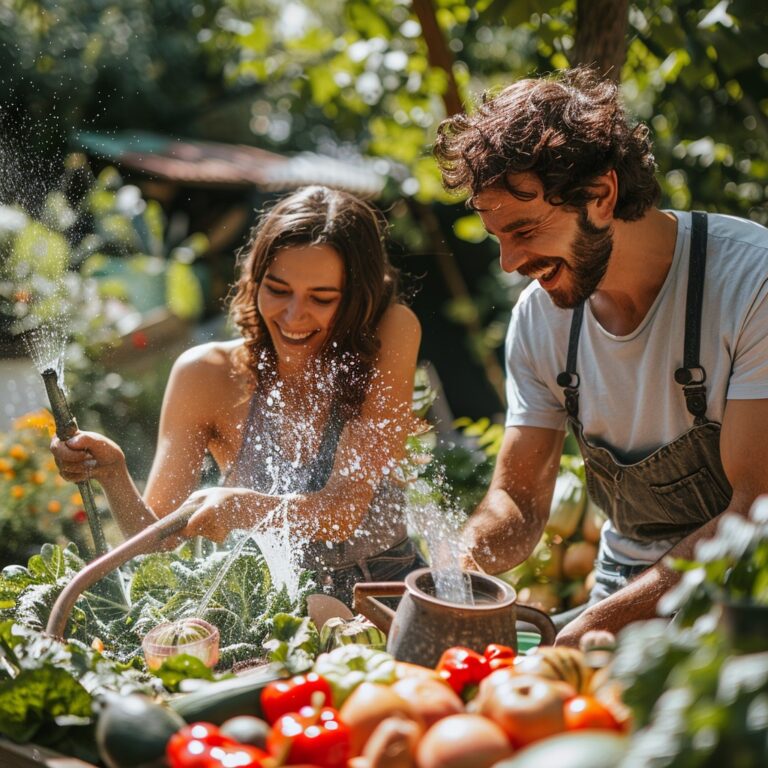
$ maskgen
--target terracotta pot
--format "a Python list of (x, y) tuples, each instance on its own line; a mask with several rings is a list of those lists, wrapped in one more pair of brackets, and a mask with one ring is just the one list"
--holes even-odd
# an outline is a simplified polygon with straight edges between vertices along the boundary
[[(463, 572), (470, 582), (475, 605), (453, 603), (439, 598), (436, 594), (433, 572), (430, 568), (421, 568), (410, 573), (403, 582), (357, 583), (354, 589), (354, 608), (388, 635), (387, 651), (399, 660), (434, 667), (445, 649), (458, 645), (467, 647), (482, 653), (488, 643), (498, 643), (517, 648), (517, 619), (534, 624), (541, 634), (541, 644), (548, 645), (554, 642), (556, 631), (552, 622), (545, 613), (529, 607), (516, 604), (517, 596), (514, 589), (496, 577), (472, 571)], [(396, 612), (376, 598), (382, 597), (395, 597), (403, 595)]]

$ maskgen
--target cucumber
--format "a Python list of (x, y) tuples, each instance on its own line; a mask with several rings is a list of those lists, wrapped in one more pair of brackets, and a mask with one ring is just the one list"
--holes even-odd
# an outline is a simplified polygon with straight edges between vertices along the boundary
[(186, 723), (175, 711), (157, 703), (147, 696), (137, 693), (125, 696), (111, 694), (100, 700), (100, 708), (95, 734), (97, 746), (101, 760), (109, 768), (160, 768), (165, 765), (164, 758), (166, 745), (171, 736)]
[(261, 691), (270, 682), (287, 676), (284, 666), (278, 663), (272, 663), (244, 672), (233, 678), (209, 683), (192, 692), (180, 695), (170, 700), (169, 706), (188, 723), (202, 721), (220, 725), (230, 718), (241, 715), (263, 716), (261, 705)]

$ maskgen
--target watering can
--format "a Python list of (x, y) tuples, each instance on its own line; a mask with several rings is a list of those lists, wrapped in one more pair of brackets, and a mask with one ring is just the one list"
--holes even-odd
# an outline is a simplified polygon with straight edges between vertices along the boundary
[(93, 560), (80, 571), (62, 591), (53, 605), (45, 632), (54, 637), (62, 638), (73, 607), (81, 593), (132, 558), (158, 549), (164, 540), (184, 529), (189, 519), (196, 510), (192, 505), (178, 509), (157, 521), (110, 551)]
[[(542, 645), (550, 645), (555, 641), (556, 630), (550, 618), (538, 609), (518, 604), (515, 589), (494, 576), (474, 571), (461, 572), (469, 581), (474, 604), (450, 602), (437, 597), (433, 569), (421, 568), (409, 573), (403, 582), (361, 582), (354, 586), (354, 609), (366, 617), (388, 635), (387, 649), (396, 659), (431, 667), (436, 666), (444, 650), (453, 646), (464, 646), (481, 653), (489, 643), (499, 643), (517, 649), (517, 619), (534, 625), (539, 630)], [(396, 611), (376, 598), (402, 596)]]

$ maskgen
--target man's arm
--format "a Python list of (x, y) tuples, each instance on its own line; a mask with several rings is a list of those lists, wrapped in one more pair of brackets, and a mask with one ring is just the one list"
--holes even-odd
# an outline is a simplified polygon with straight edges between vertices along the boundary
[[(667, 567), (664, 562), (667, 556), (694, 560), (696, 543), (701, 540), (714, 537), (720, 519), (719, 515), (682, 540), (669, 551), (667, 555), (623, 589), (588, 609), (577, 619), (566, 626), (558, 636), (558, 644), (576, 645), (582, 634), (589, 629), (600, 628), (615, 632), (631, 622), (655, 617), (658, 599), (677, 582), (681, 575)], [(768, 400), (732, 400), (727, 402), (724, 414), (720, 442), (722, 463), (733, 490), (732, 499), (726, 511), (746, 515), (756, 497), (768, 491), (768, 452), (764, 437), (768, 428)]]
[(465, 527), (465, 538), (470, 556), (480, 568), (491, 573), (503, 572), (515, 566), (527, 558), (539, 540), (547, 521), (564, 438), (562, 431), (533, 427), (507, 427), (489, 490)]

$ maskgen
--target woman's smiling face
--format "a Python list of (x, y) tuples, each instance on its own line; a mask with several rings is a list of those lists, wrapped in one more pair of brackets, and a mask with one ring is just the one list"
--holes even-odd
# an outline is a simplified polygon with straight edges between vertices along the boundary
[(258, 310), (266, 325), (279, 360), (286, 361), (300, 355), (317, 355), (329, 337), (341, 300), (344, 287), (344, 265), (341, 257), (332, 246), (321, 245), (292, 246), (279, 250), (258, 287), (257, 300)]

